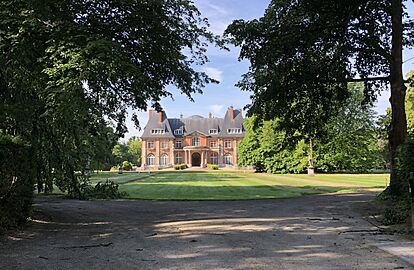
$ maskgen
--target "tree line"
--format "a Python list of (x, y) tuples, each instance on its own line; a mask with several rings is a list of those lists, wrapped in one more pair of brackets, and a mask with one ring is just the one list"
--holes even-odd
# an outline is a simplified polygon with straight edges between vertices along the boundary
[[(353, 173), (360, 172), (387, 171), (390, 165), (390, 158), (388, 140), (388, 132), (391, 120), (390, 108), (385, 115), (377, 116), (372, 105), (363, 105), (364, 96), (362, 83), (351, 83), (348, 87), (352, 93), (339, 109), (337, 114), (326, 123), (320, 136), (313, 140), (313, 164), (318, 172), (349, 172)], [(263, 121), (258, 125), (254, 125), (257, 120), (255, 115), (245, 120), (245, 125), (247, 132), (246, 136), (241, 142), (238, 149), (239, 157), (238, 161), (240, 166), (254, 166), (257, 171), (263, 171), (271, 173), (305, 173), (310, 164), (309, 145), (298, 132), (290, 135), (281, 128), (279, 119)], [(414, 121), (409, 117), (414, 116), (414, 87), (407, 92), (406, 105), (409, 135), (414, 136)]]

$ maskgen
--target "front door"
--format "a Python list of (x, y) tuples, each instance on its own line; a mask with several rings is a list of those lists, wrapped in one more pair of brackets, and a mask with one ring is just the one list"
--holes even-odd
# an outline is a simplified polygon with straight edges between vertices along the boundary
[(198, 153), (193, 153), (192, 156), (192, 166), (198, 166), (198, 168), (201, 164), (201, 155)]

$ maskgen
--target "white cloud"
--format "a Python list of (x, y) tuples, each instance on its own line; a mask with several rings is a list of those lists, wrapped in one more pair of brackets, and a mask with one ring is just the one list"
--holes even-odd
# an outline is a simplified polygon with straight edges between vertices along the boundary
[(210, 67), (205, 67), (204, 70), (205, 73), (210, 77), (220, 82), (222, 82), (223, 78), (222, 77), (222, 71), (216, 68)]
[(218, 35), (222, 35), (228, 24), (232, 21), (232, 17), (230, 11), (231, 10), (226, 9), (223, 5), (217, 4), (213, 4), (208, 0), (197, 0), (195, 2), (202, 14), (202, 16), (207, 17), (209, 20), (210, 26), (209, 30), (211, 30), (214, 34)]
[(213, 114), (219, 115), (224, 113), (223, 112), (224, 105), (216, 104), (212, 105), (210, 105), (209, 108)]

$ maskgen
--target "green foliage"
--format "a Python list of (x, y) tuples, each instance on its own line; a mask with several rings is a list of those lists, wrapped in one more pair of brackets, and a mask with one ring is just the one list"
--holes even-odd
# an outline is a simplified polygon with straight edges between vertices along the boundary
[[(264, 121), (261, 126), (256, 127), (254, 126), (255, 118), (254, 116), (245, 120), (246, 135), (244, 139), (240, 142), (238, 150), (238, 165), (243, 167), (246, 166), (253, 166), (258, 171), (265, 171), (271, 173), (299, 173), (305, 171), (307, 164), (307, 155), (308, 147), (303, 140), (297, 140), (294, 138), (287, 136), (286, 132), (278, 130), (279, 124), (279, 120)], [(291, 142), (296, 140), (296, 144)]]
[[(377, 131), (375, 123), (375, 115), (370, 106), (360, 106), (363, 99), (363, 93), (360, 85), (355, 84), (350, 86), (352, 94), (341, 107), (336, 116), (326, 123), (324, 127), (324, 136), (313, 140), (315, 165), (319, 171), (330, 172), (342, 171), (355, 172), (382, 168), (385, 163), (381, 154), (377, 136)], [(246, 136), (239, 145), (239, 166), (254, 166), (257, 170), (272, 173), (303, 173), (308, 165), (309, 146), (297, 131), (292, 137), (280, 127), (281, 123), (278, 119), (262, 122), (260, 126), (254, 127), (255, 116), (245, 120), (245, 125), (247, 132)]]
[(30, 179), (36, 181), (39, 191), (51, 191), (54, 184), (74, 197), (81, 197), (80, 185), (74, 171), (84, 171), (86, 167), (103, 168), (112, 163), (112, 149), (116, 140), (126, 132), (126, 122), (127, 109), (146, 110), (148, 105), (160, 109), (159, 99), (171, 95), (165, 86), (174, 85), (190, 98), (193, 93), (199, 93), (206, 84), (216, 82), (205, 73), (196, 70), (196, 64), (204, 64), (207, 60), (205, 53), (208, 41), (222, 47), (222, 42), (207, 30), (208, 23), (190, 1), (110, 1), (103, 4), (98, 1), (59, 0), (53, 1), (39, 1), (10, 0), (0, 2), (0, 132), (17, 135), (30, 144), (30, 157), (33, 164)]
[(5, 135), (0, 132), (0, 218), (0, 232), (9, 228), (21, 225), (25, 222), (30, 213), (33, 194), (32, 161), (31, 158), (31, 146), (20, 137), (16, 136)]
[(118, 165), (114, 166), (113, 165), (110, 169), (110, 171), (119, 171), (120, 166)]
[[(326, 124), (341, 108), (343, 102), (352, 94), (346, 83), (357, 80), (364, 81), (365, 104), (370, 104), (376, 99), (378, 91), (390, 88), (393, 113), (389, 139), (390, 143), (390, 168), (395, 166), (395, 155), (397, 147), (404, 141), (406, 128), (404, 103), (405, 89), (402, 73), (402, 48), (414, 45), (414, 24), (406, 20), (406, 7), (402, 0), (384, 1), (374, 1), (354, 0), (346, 1), (326, 0), (298, 1), (272, 0), (261, 18), (249, 21), (237, 20), (228, 26), (225, 32), (235, 45), (241, 47), (239, 58), (249, 60), (250, 66), (237, 85), (243, 90), (252, 92), (252, 102), (249, 106), (248, 116), (256, 115), (259, 124), (262, 120), (270, 120), (277, 118), (280, 122), (280, 128), (291, 134), (297, 132), (307, 141), (322, 137)], [(391, 172), (390, 187), (393, 191), (399, 180), (392, 168)]]
[(259, 134), (262, 130), (258, 128), (254, 128), (255, 116), (245, 119), (244, 124), (246, 130), (246, 134), (244, 138), (240, 142), (238, 146), (238, 166), (252, 166), (258, 171), (264, 171), (264, 167), (261, 153), (260, 149)]
[[(378, 76), (388, 71), (388, 60), (391, 40), (389, 34), (391, 30), (390, 1), (372, 3), (365, 1), (316, 1), (286, 1), (272, 0), (261, 19), (248, 21), (236, 20), (227, 28), (226, 33), (232, 39), (234, 44), (241, 47), (240, 58), (250, 60), (250, 68), (237, 85), (243, 90), (254, 92), (248, 113), (261, 119), (270, 120), (277, 117), (285, 130), (294, 132), (299, 131), (303, 136), (314, 137), (322, 131), (326, 122), (335, 114), (349, 94), (346, 81), (358, 74), (363, 77)], [(373, 85), (379, 86), (385, 84), (368, 82), (366, 90), (367, 98), (374, 99)]]
[(133, 137), (129, 139), (127, 143), (128, 154), (131, 162), (137, 166), (141, 166), (141, 147), (142, 145), (141, 140), (135, 137)]
[(407, 75), (408, 78), (409, 76), (410, 86), (406, 94), (406, 100), (405, 104), (407, 123), (407, 129), (408, 133), (412, 136), (414, 136), (414, 71), (410, 71)]
[(207, 164), (207, 167), (210, 169), (214, 170), (218, 170), (219, 168), (220, 167), (216, 164)]
[(187, 168), (187, 164), (176, 164), (173, 166), (174, 170), (183, 170)]
[(132, 169), (132, 164), (128, 161), (123, 161), (122, 166), (123, 170), (127, 171), (131, 171)]
[(401, 180), (399, 188), (401, 194), (408, 194), (408, 185), (409, 173), (414, 171), (414, 137), (408, 137), (405, 142), (405, 143), (400, 146), (397, 153), (397, 159), (396, 168), (398, 176)]
[(81, 181), (80, 189), (81, 193), (81, 199), (87, 200), (92, 199), (117, 199), (122, 198), (126, 194), (119, 192), (119, 186), (112, 181), (107, 180), (103, 182), (99, 182), (94, 186), (90, 185), (89, 181), (85, 179)]
[(409, 200), (404, 200), (398, 199), (400, 200), (396, 200), (392, 201), (392, 206), (387, 208), (384, 213), (384, 217), (381, 222), (385, 225), (404, 224), (402, 223), (408, 222), (407, 221), (410, 216), (410, 211), (411, 209)]
[(141, 142), (138, 138), (134, 137), (132, 137), (125, 143), (121, 142), (117, 142), (114, 146), (112, 150), (112, 164), (119, 164), (123, 161), (127, 161), (137, 166), (141, 166)]
[(376, 125), (375, 120), (375, 113), (370, 106), (361, 106), (364, 99), (363, 88), (361, 84), (350, 84), (349, 88), (351, 92), (350, 96), (339, 110), (336, 116), (326, 123), (325, 130), (325, 136), (319, 139), (316, 147), (318, 157), (315, 164), (319, 171), (330, 172), (339, 171), (358, 172), (362, 172), (374, 169), (383, 168), (385, 163), (381, 154)]

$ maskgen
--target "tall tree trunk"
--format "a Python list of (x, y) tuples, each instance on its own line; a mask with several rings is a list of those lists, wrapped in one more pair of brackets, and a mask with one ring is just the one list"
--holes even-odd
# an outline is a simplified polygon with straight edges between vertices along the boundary
[(391, 161), (390, 193), (399, 194), (401, 190), (400, 180), (397, 175), (395, 166), (396, 164), (396, 151), (398, 146), (405, 141), (407, 127), (405, 109), (405, 100), (406, 88), (404, 84), (402, 66), (403, 30), (402, 17), (403, 11), (402, 4), (402, 0), (392, 0), (392, 45), (391, 54), (390, 73), (391, 95), (390, 100), (392, 112), (391, 128), (389, 134), (390, 157)]

